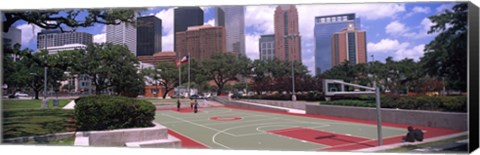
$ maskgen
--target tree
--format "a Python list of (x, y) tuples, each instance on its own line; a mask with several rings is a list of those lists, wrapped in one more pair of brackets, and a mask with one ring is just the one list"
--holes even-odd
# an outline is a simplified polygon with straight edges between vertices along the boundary
[(138, 60), (128, 49), (125, 45), (115, 45), (111, 43), (105, 43), (99, 44), (95, 43), (90, 45), (84, 50), (79, 50), (80, 54), (75, 58), (71, 60), (75, 65), (72, 66), (73, 73), (88, 75), (95, 87), (96, 94), (101, 94), (105, 89), (112, 88), (118, 95), (129, 96), (136, 96), (137, 93), (143, 89), (144, 84), (142, 76), (137, 72)]
[(445, 77), (450, 88), (463, 91), (466, 91), (467, 85), (467, 27), (468, 3), (458, 3), (457, 5), (453, 6), (452, 11), (448, 10), (440, 14), (429, 17), (429, 18), (434, 24), (427, 33), (440, 33), (430, 43), (425, 46), (425, 52), (424, 57), (421, 58), (422, 66), (427, 74), (431, 76)]
[(236, 75), (244, 75), (242, 76), (248, 75), (251, 70), (251, 61), (244, 56), (237, 56), (229, 53), (217, 52), (212, 55), (211, 58), (202, 62), (202, 71), (204, 75), (208, 77), (209, 80), (213, 80), (218, 89), (217, 90), (217, 94), (220, 95), (226, 83), (230, 81), (238, 80)]
[(153, 68), (150, 68), (143, 70), (145, 76), (152, 78), (154, 81), (158, 81), (158, 84), (165, 88), (165, 89), (164, 93), (162, 97), (165, 99), (167, 94), (172, 90), (178, 85), (178, 70), (175, 65), (175, 64), (167, 62), (161, 62), (152, 69)]
[(112, 24), (117, 25), (123, 22), (131, 23), (135, 23), (135, 11), (139, 10), (127, 9), (70, 9), (62, 11), (56, 10), (38, 10), (16, 11), (5, 11), (3, 15), (4, 16), (3, 25), (3, 32), (8, 32), (10, 27), (15, 23), (22, 20), (27, 22), (38, 26), (45, 29), (60, 29), (63, 33), (65, 26), (74, 29), (80, 27), (89, 27), (95, 24)]

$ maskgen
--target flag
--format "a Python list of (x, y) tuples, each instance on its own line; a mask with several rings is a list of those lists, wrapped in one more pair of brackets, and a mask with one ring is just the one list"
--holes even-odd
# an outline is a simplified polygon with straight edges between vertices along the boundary
[(184, 56), (181, 60), (179, 60), (176, 62), (177, 68), (182, 64), (180, 63), (184, 63), (189, 61), (189, 57), (188, 56)]

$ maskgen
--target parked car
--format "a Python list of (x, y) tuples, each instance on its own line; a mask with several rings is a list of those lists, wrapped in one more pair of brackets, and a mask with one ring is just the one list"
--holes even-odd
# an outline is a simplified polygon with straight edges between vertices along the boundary
[(29, 95), (24, 93), (18, 92), (16, 92), (15, 95), (15, 97), (28, 97)]
[(193, 94), (195, 95), (191, 95), (190, 98), (191, 99), (206, 99), (206, 97), (200, 94)]

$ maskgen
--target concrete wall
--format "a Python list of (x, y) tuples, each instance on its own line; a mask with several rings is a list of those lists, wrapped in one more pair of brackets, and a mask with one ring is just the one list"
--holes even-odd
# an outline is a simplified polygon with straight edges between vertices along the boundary
[(232, 106), (234, 106), (244, 108), (256, 109), (263, 110), (275, 111), (282, 112), (288, 112), (288, 110), (275, 108), (266, 107), (262, 106), (247, 104), (239, 102), (237, 102), (234, 100), (229, 100), (228, 97), (219, 96), (221, 97), (216, 96), (218, 97), (214, 97), (213, 100), (214, 100), (221, 103), (225, 105)]
[(67, 137), (75, 136), (75, 133), (73, 132), (65, 132), (67, 133), (62, 133), (43, 135), (37, 136), (23, 137), (11, 138), (7, 139), (3, 139), (3, 143), (26, 143), (31, 141), (40, 142), (46, 142), (55, 140), (69, 138)]
[[(440, 112), (429, 111), (413, 110), (382, 109), (381, 112), (382, 122), (389, 122), (393, 123), (423, 126), (438, 128), (443, 128), (461, 130), (467, 130), (468, 121), (466, 113)], [(376, 108), (353, 107), (343, 106), (321, 105), (306, 105), (306, 114), (326, 115), (339, 117), (360, 119), (367, 120), (376, 120)]]
[(167, 139), (168, 132), (166, 127), (156, 124), (156, 126), (148, 128), (121, 129), (116, 130), (102, 131), (94, 131), (82, 132), (83, 136), (88, 136), (89, 138), (88, 142), (90, 146), (125, 146), (125, 143), (129, 142), (144, 141), (160, 139)]
[(291, 101), (273, 100), (268, 100), (250, 99), (242, 99), (242, 101), (252, 102), (254, 103), (265, 104), (269, 105), (282, 107), (295, 109), (304, 110), (305, 110), (305, 105), (310, 104), (318, 104), (318, 102), (314, 102), (296, 101)]

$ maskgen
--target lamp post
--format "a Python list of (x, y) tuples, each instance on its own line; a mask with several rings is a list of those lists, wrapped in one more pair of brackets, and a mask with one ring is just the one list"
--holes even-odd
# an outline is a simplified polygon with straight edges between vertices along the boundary
[[(294, 67), (294, 55), (293, 57), (294, 50), (292, 53), (291, 67), (292, 79), (292, 101), (296, 101), (295, 88), (295, 82)], [(293, 37), (297, 37), (300, 35), (296, 34), (290, 34), (285, 36), (285, 39), (292, 39)], [(288, 48), (286, 49), (288, 50)], [(286, 52), (288, 53), (288, 51)]]
[(47, 60), (48, 60), (47, 57), (48, 53), (47, 44), (47, 34), (45, 34), (44, 39), (44, 44), (45, 42), (44, 47), (47, 55), (45, 55), (45, 59), (44, 74), (44, 99), (43, 97), (41, 108), (43, 109), (47, 109), (48, 107), (47, 90), (48, 92), (47, 79), (48, 81), (47, 76), (48, 67)]
[[(35, 94), (34, 93), (34, 89), (33, 91), (34, 85), (34, 79), (36, 78), (32, 77), (32, 99), (33, 99)], [(30, 73), (30, 75), (34, 76), (38, 75), (35, 73)]]

